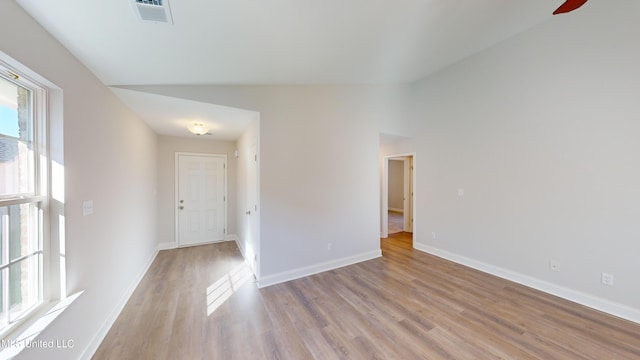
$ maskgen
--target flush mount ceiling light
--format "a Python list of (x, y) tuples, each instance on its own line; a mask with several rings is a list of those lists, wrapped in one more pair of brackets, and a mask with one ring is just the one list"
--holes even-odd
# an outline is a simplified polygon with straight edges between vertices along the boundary
[(192, 123), (187, 126), (188, 130), (192, 133), (196, 135), (204, 135), (208, 133), (209, 129), (203, 123), (199, 123), (195, 122), (197, 123)]

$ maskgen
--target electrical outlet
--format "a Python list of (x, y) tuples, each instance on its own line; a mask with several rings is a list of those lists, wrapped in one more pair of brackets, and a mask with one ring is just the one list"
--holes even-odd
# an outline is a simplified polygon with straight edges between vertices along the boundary
[(612, 286), (614, 285), (614, 275), (606, 273), (602, 273), (601, 281), (603, 285)]
[(560, 263), (554, 260), (550, 260), (549, 265), (549, 267), (551, 271), (560, 272)]
[(332, 243), (330, 242), (328, 243), (327, 244), (327, 250), (330, 251), (332, 250)]

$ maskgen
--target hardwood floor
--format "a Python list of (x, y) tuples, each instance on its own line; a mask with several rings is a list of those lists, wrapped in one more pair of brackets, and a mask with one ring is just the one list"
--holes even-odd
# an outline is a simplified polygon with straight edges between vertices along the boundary
[(617, 318), (447, 261), (412, 249), (410, 234), (398, 233), (381, 242), (384, 257), (258, 290), (250, 280), (238, 287), (230, 297), (214, 310), (206, 295), (224, 279), (233, 287), (234, 277), (227, 275), (242, 264), (242, 258), (234, 243), (230, 242), (161, 252), (98, 350), (93, 359), (446, 359), (640, 359), (640, 325)]
[(403, 232), (404, 228), (404, 215), (401, 213), (396, 212), (392, 211), (388, 211), (388, 234), (393, 234), (401, 232)]

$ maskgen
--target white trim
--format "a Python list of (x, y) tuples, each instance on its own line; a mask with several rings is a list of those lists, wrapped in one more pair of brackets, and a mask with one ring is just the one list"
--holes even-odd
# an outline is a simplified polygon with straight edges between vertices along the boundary
[(108, 316), (107, 316), (102, 325), (85, 348), (80, 357), (80, 359), (89, 359), (93, 356), (120, 314), (135, 290), (151, 266), (159, 251), (156, 250), (149, 259), (143, 270), (134, 280), (125, 292), (116, 306)]
[(249, 267), (249, 268), (252, 272), (255, 280), (259, 279), (256, 270), (251, 266), (252, 262), (247, 256), (245, 247), (243, 245), (242, 247), (242, 242), (240, 238), (236, 235), (234, 233), (233, 237), (234, 237), (232, 241), (235, 241), (236, 245), (240, 251), (243, 258), (245, 262)]
[[(413, 219), (417, 219), (416, 212), (416, 202), (415, 200), (417, 192), (415, 188), (416, 180), (416, 152), (407, 153), (384, 156), (382, 160), (382, 176), (380, 192), (381, 192), (380, 221), (380, 238), (388, 238), (388, 211), (391, 210), (388, 205), (388, 189), (389, 161), (390, 159), (402, 157), (413, 158), (413, 164), (412, 180), (413, 188), (413, 203), (412, 201), (413, 208), (409, 210)], [(415, 222), (412, 225), (412, 232), (415, 232)]]
[[(159, 243), (157, 249), (158, 251), (174, 249), (181, 247), (174, 240), (173, 242), (169, 242)], [(226, 241), (238, 241), (237, 236), (236, 234), (230, 234), (226, 236), (224, 240), (219, 240), (213, 241), (206, 243), (190, 245), (186, 246), (181, 246), (184, 247), (195, 246), (221, 242)]]
[(174, 248), (186, 248), (199, 246), (213, 244), (220, 243), (228, 241), (224, 239), (220, 240), (214, 240), (200, 243), (184, 245), (179, 245)]
[(245, 252), (246, 250), (242, 244), (241, 246), (242, 242), (239, 237), (236, 236), (234, 240), (235, 241), (237, 246), (241, 253), (246, 262), (248, 260)]
[(388, 238), (388, 189), (389, 157), (384, 157), (382, 163), (382, 170), (381, 189), (380, 187), (381, 195), (380, 232), (380, 238)]
[[(46, 307), (50, 302), (60, 299), (59, 269), (52, 265), (52, 259), (57, 259), (58, 255), (52, 251), (52, 246), (59, 243), (58, 234), (51, 234), (51, 222), (50, 200), (51, 194), (51, 173), (52, 162), (50, 152), (49, 130), (50, 122), (49, 103), (50, 99), (49, 92), (56, 92), (59, 88), (11, 57), (0, 51), (0, 70), (3, 74), (0, 78), (19, 87), (30, 91), (29, 104), (30, 113), (28, 122), (31, 128), (31, 135), (32, 157), (29, 172), (33, 179), (33, 192), (12, 194), (4, 196), (0, 200), (0, 207), (5, 207), (21, 204), (31, 204), (35, 205), (37, 223), (35, 236), (38, 243), (38, 251), (31, 252), (29, 256), (40, 252), (39, 271), (35, 274), (38, 280), (38, 302), (26, 309), (14, 320), (7, 311), (4, 315), (6, 323), (0, 331), (0, 338), (5, 339), (10, 337), (16, 330), (28, 325), (33, 324), (36, 314)], [(7, 254), (5, 254), (5, 267), (23, 261), (27, 257), (21, 257), (10, 262)], [(3, 138), (19, 140), (20, 136), (2, 135)], [(9, 295), (4, 293), (4, 306), (8, 306)], [(8, 290), (10, 283), (6, 282), (1, 290)], [(8, 243), (0, 244), (0, 248), (6, 246), (8, 251)], [(4, 276), (8, 277), (8, 271)]]
[(470, 267), (474, 269), (536, 289), (597, 310), (640, 324), (640, 310), (591, 295), (532, 277), (473, 259), (420, 243), (414, 242), (414, 248), (420, 251), (460, 264)]
[(62, 299), (51, 302), (45, 304), (35, 313), (30, 322), (17, 329), (13, 329), (17, 332), (10, 337), (2, 339), (14, 345), (3, 348), (0, 348), (0, 358), (5, 359), (13, 359), (21, 353), (29, 342), (34, 340), (60, 315), (65, 312), (67, 308), (79, 298), (84, 292), (84, 290)]
[(170, 242), (160, 243), (159, 242), (157, 250), (159, 251), (173, 249), (177, 248), (177, 245), (175, 241), (174, 242)]
[(404, 209), (397, 208), (393, 208), (389, 207), (388, 210), (389, 211), (390, 211), (398, 213), (404, 214)]
[(406, 157), (403, 161), (403, 178), (404, 182), (403, 187), (403, 231), (408, 232), (413, 232), (411, 225), (411, 207), (412, 203), (411, 199), (412, 187), (412, 182), (410, 178), (411, 177), (412, 157)]
[[(228, 196), (228, 163), (227, 154), (204, 153), (182, 152), (174, 152), (174, 174), (175, 178), (174, 191), (174, 209), (177, 209), (179, 205), (179, 156), (192, 156), (215, 157), (219, 157), (224, 159), (224, 205), (224, 235), (226, 238), (226, 232), (228, 228), (228, 205), (229, 201)], [(174, 231), (174, 240), (178, 247), (182, 247), (179, 240), (179, 212), (175, 210)], [(226, 240), (218, 240), (210, 242), (188, 245), (186, 246), (201, 245), (209, 243), (217, 242)]]
[(331, 270), (342, 267), (377, 258), (382, 256), (381, 249), (376, 250), (326, 262), (300, 268), (282, 272), (260, 278), (258, 281), (258, 287), (261, 288), (296, 279)]

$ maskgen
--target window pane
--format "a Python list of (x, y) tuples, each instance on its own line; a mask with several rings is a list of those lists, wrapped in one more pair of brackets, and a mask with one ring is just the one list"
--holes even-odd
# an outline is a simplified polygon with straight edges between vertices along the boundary
[(0, 137), (0, 196), (6, 197), (11, 195), (20, 194), (30, 194), (34, 193), (34, 153), (31, 144), (14, 139)]
[[(48, 173), (46, 154), (46, 112), (42, 106), (47, 103), (45, 90), (22, 75), (13, 75), (0, 61), (0, 200), (13, 205), (0, 207), (0, 267), (0, 313), (0, 331), (4, 330), (14, 322), (35, 309), (42, 302), (43, 255), (43, 215), (40, 202), (31, 203), (30, 196), (44, 195), (44, 190), (48, 188), (47, 176), (39, 177)], [(36, 122), (36, 114), (40, 120)]]
[(4, 265), (8, 263), (8, 259), (5, 259), (6, 252), (5, 248), (8, 247), (9, 237), (9, 218), (8, 213), (9, 207), (0, 207), (0, 245), (1, 243), (0, 250), (0, 264)]
[(31, 100), (32, 94), (30, 90), (15, 84), (4, 78), (0, 77), (0, 196), (6, 197), (10, 195), (30, 193), (34, 193), (34, 169), (33, 134), (32, 130), (33, 122), (31, 111)]
[(7, 320), (5, 310), (5, 298), (4, 300), (5, 291), (4, 287), (5, 283), (5, 277), (8, 270), (7, 268), (0, 270), (0, 326), (4, 326), (7, 325)]
[(9, 215), (9, 252), (11, 261), (18, 258), (31, 254), (39, 250), (38, 226), (37, 209), (36, 204), (31, 203), (10, 206), (8, 211)]
[(31, 108), (30, 103), (31, 95), (31, 91), (0, 76), (0, 135), (4, 135), (21, 139), (28, 142), (32, 142), (31, 127)]
[(41, 259), (41, 255), (32, 256), (9, 267), (9, 302), (10, 320), (12, 321), (16, 319), (26, 311), (39, 302), (40, 295), (39, 290), (40, 267)]

